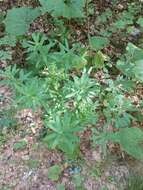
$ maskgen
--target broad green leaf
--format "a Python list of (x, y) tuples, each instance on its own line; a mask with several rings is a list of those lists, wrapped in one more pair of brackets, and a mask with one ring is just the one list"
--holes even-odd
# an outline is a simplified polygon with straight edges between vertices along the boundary
[(31, 23), (40, 15), (40, 11), (39, 8), (33, 9), (29, 7), (22, 7), (20, 8), (14, 8), (10, 10), (8, 10), (6, 18), (4, 21), (6, 28), (6, 30), (7, 34), (16, 36), (25, 34), (28, 30), (30, 26)]
[(95, 37), (91, 37), (89, 40), (90, 45), (93, 49), (98, 50), (100, 50), (106, 47), (107, 45), (108, 47), (109, 42), (108, 38), (97, 36), (93, 36)]
[(84, 17), (83, 10), (83, 8), (85, 4), (85, 0), (64, 0), (66, 1), (62, 0), (39, 0), (41, 5), (42, 5), (42, 9), (43, 13), (47, 12), (53, 14), (51, 15), (55, 17), (59, 17), (61, 16), (69, 19), (72, 18), (77, 18)]
[(129, 154), (136, 158), (137, 159), (141, 159), (142, 161), (143, 157), (143, 132), (142, 130), (138, 128), (133, 127), (131, 128), (126, 128), (122, 129), (118, 132), (111, 134), (108, 135), (108, 140), (112, 140), (111, 141), (119, 143), (124, 150)]

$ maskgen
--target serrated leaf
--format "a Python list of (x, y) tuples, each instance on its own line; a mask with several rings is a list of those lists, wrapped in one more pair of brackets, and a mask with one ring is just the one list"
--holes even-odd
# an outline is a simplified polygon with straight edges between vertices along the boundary
[(25, 34), (28, 30), (30, 26), (31, 23), (40, 15), (40, 11), (39, 8), (33, 9), (29, 7), (22, 7), (20, 8), (14, 8), (10, 10), (8, 10), (6, 18), (4, 21), (6, 28), (6, 30), (7, 34), (16, 36)]
[(77, 18), (84, 17), (83, 10), (83, 8), (85, 4), (85, 0), (67, 0), (67, 2), (63, 0), (39, 0), (41, 5), (42, 5), (42, 9), (43, 13), (47, 12), (53, 14), (51, 15), (55, 17), (59, 17), (61, 16), (69, 19), (72, 18)]

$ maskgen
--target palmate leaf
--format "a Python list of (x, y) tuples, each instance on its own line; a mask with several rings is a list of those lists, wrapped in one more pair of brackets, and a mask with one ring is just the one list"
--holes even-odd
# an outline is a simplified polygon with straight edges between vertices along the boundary
[(19, 8), (14, 8), (10, 10), (8, 10), (6, 18), (4, 21), (6, 28), (6, 30), (7, 34), (16, 36), (25, 34), (28, 30), (30, 25), (40, 14), (40, 10), (39, 8), (33, 9), (29, 7), (23, 7)]
[(85, 0), (39, 0), (41, 5), (42, 5), (42, 9), (43, 13), (48, 12), (52, 14), (52, 16), (56, 17), (60, 17), (61, 16), (69, 19), (72, 18), (79, 18), (84, 17), (83, 10), (83, 8), (85, 4)]

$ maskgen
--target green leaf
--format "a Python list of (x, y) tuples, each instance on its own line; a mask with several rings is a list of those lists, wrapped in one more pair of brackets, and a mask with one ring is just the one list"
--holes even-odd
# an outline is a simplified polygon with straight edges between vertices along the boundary
[(100, 69), (104, 67), (104, 63), (107, 59), (107, 57), (100, 51), (98, 51), (95, 56), (93, 62), (94, 60), (94, 63), (95, 67)]
[(143, 26), (143, 18), (141, 17), (140, 17), (137, 22), (137, 24), (139, 24), (142, 28)]
[(108, 38), (97, 36), (93, 36), (95, 37), (90, 37), (89, 42), (91, 47), (96, 50), (100, 50), (106, 47), (107, 45), (108, 47), (109, 42)]
[(8, 10), (6, 18), (4, 22), (6, 26), (6, 30), (7, 34), (16, 36), (25, 34), (28, 30), (30, 26), (31, 23), (40, 15), (40, 11), (39, 8), (33, 9), (29, 7), (22, 7), (20, 8), (14, 8), (10, 10)]
[(22, 140), (18, 142), (13, 145), (13, 149), (14, 151), (21, 150), (25, 149), (27, 145), (27, 141), (26, 140)]
[(57, 165), (55, 165), (51, 167), (48, 169), (48, 178), (54, 181), (57, 181), (59, 178), (62, 172), (62, 170), (61, 166)]
[(72, 18), (77, 18), (84, 17), (83, 10), (83, 8), (85, 4), (85, 0), (64, 0), (66, 1), (62, 0), (39, 0), (41, 5), (42, 5), (42, 11), (45, 12), (43, 13), (48, 12), (52, 14), (52, 16), (56, 17), (60, 17), (61, 16), (69, 19)]
[(135, 62), (135, 66), (133, 70), (136, 77), (138, 79), (143, 82), (143, 59)]
[(0, 59), (1, 61), (10, 60), (12, 59), (12, 53), (9, 51), (0, 50)]
[(16, 44), (16, 40), (15, 36), (6, 36), (2, 38), (0, 38), (0, 46), (3, 45), (8, 45), (12, 47), (14, 47)]
[(142, 130), (138, 128), (133, 127), (131, 128), (126, 128), (122, 129), (118, 132), (111, 134), (108, 135), (108, 139), (114, 142), (115, 142), (119, 143), (124, 150), (129, 154), (136, 158), (137, 159), (141, 159), (142, 161), (143, 157), (143, 145), (141, 145), (143, 142), (143, 132)]
[(65, 188), (64, 184), (57, 184), (57, 190), (65, 190)]
[(70, 155), (77, 153), (77, 148), (79, 144), (79, 138), (76, 134), (76, 132), (83, 130), (81, 126), (80, 128), (79, 121), (77, 123), (77, 120), (75, 116), (74, 116), (70, 113), (66, 113), (62, 116), (64, 117), (58, 115), (57, 117), (53, 118), (54, 119), (50, 122), (45, 120), (45, 122), (46, 126), (50, 129), (45, 138), (44, 137), (44, 141), (48, 146), (48, 147), (52, 149), (57, 148), (61, 150), (67, 154), (67, 155), (71, 154)]

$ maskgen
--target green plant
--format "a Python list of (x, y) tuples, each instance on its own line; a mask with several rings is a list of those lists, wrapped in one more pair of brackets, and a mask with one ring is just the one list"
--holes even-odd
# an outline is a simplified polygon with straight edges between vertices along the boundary
[(101, 144), (103, 147), (104, 151), (106, 150), (106, 146), (109, 141), (110, 141), (114, 143), (118, 143), (120, 144), (122, 149), (128, 153), (130, 155), (137, 159), (143, 160), (143, 151), (142, 147), (143, 137), (143, 132), (141, 129), (134, 127), (130, 127), (132, 128), (127, 128), (121, 129), (118, 131), (114, 133), (115, 132), (110, 132), (106, 129), (105, 128), (104, 132), (100, 133), (96, 130), (95, 129), (93, 130), (94, 134), (92, 140), (93, 140), (95, 144)]
[(96, 36), (92, 37), (89, 39), (89, 41), (91, 48), (92, 48), (97, 51), (102, 49), (106, 47), (107, 45), (108, 47), (109, 42), (108, 38), (104, 37)]
[(79, 174), (77, 174), (73, 176), (72, 179), (73, 182), (77, 190), (85, 190), (83, 183), (84, 181), (84, 177), (83, 177)]
[(60, 51), (54, 52), (49, 55), (49, 62), (55, 64), (59, 68), (64, 68), (65, 70), (78, 69), (85, 68), (83, 67), (87, 64), (86, 55), (87, 52), (80, 52), (79, 44), (74, 44), (72, 48), (70, 48), (69, 44), (67, 39), (65, 39), (63, 44), (59, 42), (58, 43)]
[(0, 59), (1, 61), (10, 60), (12, 59), (12, 53), (9, 51), (0, 50)]
[(0, 38), (0, 46), (5, 45), (7, 45), (13, 47), (16, 45), (16, 37), (11, 35), (7, 35), (2, 38)]
[(48, 64), (48, 55), (49, 51), (55, 44), (55, 43), (51, 41), (50, 40), (48, 44), (45, 42), (49, 40), (48, 39), (44, 34), (38, 33), (32, 33), (32, 40), (30, 41), (24, 40), (22, 44), (23, 47), (25, 48), (28, 55), (27, 59), (35, 68), (40, 69), (44, 67), (44, 66)]
[(64, 88), (69, 92), (66, 96), (67, 99), (74, 99), (75, 104), (79, 104), (81, 102), (85, 102), (89, 104), (93, 103), (93, 99), (98, 96), (98, 95), (100, 91), (100, 86), (96, 80), (91, 78), (90, 77), (90, 73), (92, 69), (91, 67), (87, 72), (86, 69), (83, 70), (82, 75), (81, 77), (74, 76), (73, 81), (69, 81), (69, 83), (67, 83), (67, 88)]
[(132, 115), (131, 114), (135, 109), (131, 102), (131, 100), (127, 99), (123, 94), (115, 93), (114, 94), (112, 90), (110, 94), (110, 91), (106, 96), (103, 103), (104, 105), (103, 113), (106, 119), (107, 123), (112, 125), (117, 128), (126, 127), (130, 126), (132, 120), (134, 119)]
[(39, 160), (36, 160), (30, 159), (26, 161), (25, 160), (26, 165), (31, 169), (34, 169), (38, 168), (39, 164)]
[(126, 184), (125, 190), (136, 190), (134, 189), (138, 190), (142, 190), (143, 188), (143, 176), (137, 175), (132, 175), (134, 176), (130, 176), (127, 182), (127, 186)]
[(47, 12), (52, 14), (52, 16), (57, 17), (64, 17), (69, 19), (72, 18), (80, 18), (84, 17), (83, 8), (85, 5), (85, 0), (76, 0), (78, 1), (70, 0), (57, 0), (59, 1), (51, 0), (39, 0), (41, 5), (42, 5), (41, 9), (43, 13)]
[(26, 140), (21, 140), (18, 142), (14, 143), (13, 148), (14, 151), (22, 150), (26, 148), (27, 144), (28, 144)]
[[(62, 151), (71, 158), (78, 156), (80, 144), (80, 134), (89, 127), (93, 129), (93, 139), (94, 144), (100, 143), (106, 151), (108, 142), (119, 143), (124, 151), (136, 158), (142, 159), (142, 153), (140, 144), (142, 141), (142, 131), (136, 127), (132, 127), (134, 121), (138, 126), (142, 121), (142, 100), (137, 94), (139, 101), (133, 101), (133, 94), (143, 82), (143, 49), (129, 42), (122, 57), (117, 52), (122, 52), (124, 48), (119, 48), (121, 43), (122, 47), (128, 39), (133, 35), (136, 39), (135, 29), (140, 35), (142, 31), (141, 3), (135, 2), (128, 2), (126, 8), (118, 12), (117, 3), (120, 1), (115, 0), (111, 2), (112, 9), (104, 7), (104, 10), (98, 14), (98, 10), (93, 12), (96, 8), (92, 1), (80, 0), (39, 0), (40, 5), (36, 8), (26, 7), (13, 8), (7, 11), (4, 19), (3, 13), (0, 19), (0, 25), (6, 25), (2, 29), (2, 34), (0, 40), (1, 49), (0, 52), (0, 60), (3, 62), (10, 61), (15, 63), (13, 52), (18, 51), (19, 46), (24, 48), (24, 65), (17, 66), (15, 65), (8, 67), (0, 71), (2, 79), (1, 84), (6, 85), (11, 89), (13, 93), (11, 107), (14, 106), (14, 112), (10, 108), (0, 112), (0, 123), (2, 127), (15, 125), (13, 119), (17, 110), (27, 108), (31, 108), (35, 111), (40, 108), (43, 114), (45, 136), (43, 140), (51, 149), (57, 149)], [(53, 26), (47, 34), (33, 31), (32, 35), (27, 35), (31, 25), (40, 15), (40, 22), (49, 23)], [(52, 170), (50, 175), (57, 176), (52, 178), (58, 179), (60, 175), (60, 169), (56, 165)], [(94, 31), (90, 31), (90, 17), (96, 18)], [(80, 27), (81, 37), (87, 36), (83, 44), (81, 39), (74, 39)], [(98, 131), (94, 130), (99, 118), (103, 121)], [(15, 144), (15, 149), (20, 149), (23, 143), (19, 142), (19, 144)], [(86, 27), (83, 27), (83, 20), (85, 23)], [(81, 184), (77, 188), (82, 189)], [(10, 116), (9, 111), (14, 113)], [(120, 59), (116, 63), (117, 58)]]
[(57, 190), (65, 190), (65, 185), (63, 184), (58, 184), (57, 186)]
[(28, 30), (30, 26), (31, 23), (40, 15), (40, 11), (39, 8), (34, 9), (27, 7), (22, 7), (18, 8), (14, 8), (8, 11), (7, 16), (6, 14), (6, 19), (4, 21), (6, 28), (6, 32), (8, 35), (17, 36), (25, 34)]
[(121, 72), (126, 75), (126, 76), (135, 80), (140, 81), (142, 82), (143, 80), (143, 73), (142, 69), (143, 63), (142, 64), (143, 56), (143, 51), (142, 49), (135, 46), (134, 44), (130, 43), (129, 43), (126, 49), (127, 51), (127, 53), (125, 59), (121, 60), (120, 59), (117, 63), (117, 68), (121, 70)]
[(78, 132), (83, 130), (82, 126), (81, 128), (79, 121), (76, 118), (72, 113), (66, 113), (62, 116), (55, 116), (50, 122), (47, 120), (45, 120), (45, 124), (48, 129), (49, 129), (45, 138), (44, 137), (44, 141), (48, 146), (49, 148), (53, 149), (57, 148), (61, 150), (66, 153), (66, 154), (71, 156), (74, 155), (76, 156), (78, 152), (80, 138), (75, 134)]
[(48, 169), (48, 178), (54, 181), (57, 181), (59, 178), (62, 172), (62, 167), (59, 165), (55, 165), (51, 167)]

